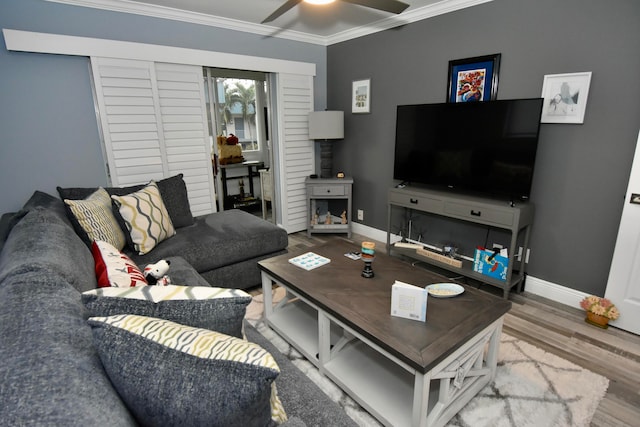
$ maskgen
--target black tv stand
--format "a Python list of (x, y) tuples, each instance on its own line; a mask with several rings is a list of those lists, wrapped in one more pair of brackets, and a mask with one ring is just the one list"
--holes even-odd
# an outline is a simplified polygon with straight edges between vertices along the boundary
[[(535, 207), (529, 203), (516, 204), (512, 202), (507, 204), (503, 201), (414, 187), (394, 188), (389, 189), (388, 198), (387, 253), (394, 255), (403, 255), (475, 280), (501, 288), (506, 299), (512, 287), (519, 285), (517, 290), (521, 292), (526, 276), (526, 257)], [(473, 262), (464, 259), (460, 268), (446, 262), (419, 254), (415, 248), (397, 247), (391, 245), (391, 230), (393, 207), (401, 207), (407, 210), (412, 210), (510, 231), (512, 236), (509, 248), (509, 263), (506, 280), (502, 281), (473, 271)], [(518, 246), (518, 238), (523, 231), (524, 237), (522, 244)], [(470, 242), (475, 246), (486, 242)], [(523, 247), (518, 261), (519, 247)], [(452, 220), (452, 227), (456, 225)]]

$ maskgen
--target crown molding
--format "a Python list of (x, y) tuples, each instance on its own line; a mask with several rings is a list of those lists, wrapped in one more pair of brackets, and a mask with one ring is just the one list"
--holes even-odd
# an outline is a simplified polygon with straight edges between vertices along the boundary
[(408, 11), (380, 20), (368, 25), (341, 32), (325, 37), (297, 31), (283, 30), (276, 27), (194, 12), (159, 6), (128, 0), (44, 0), (49, 2), (84, 7), (172, 20), (250, 33), (264, 36), (284, 39), (325, 46), (353, 39), (400, 26), (485, 3), (493, 1), (494, 0), (445, 0), (420, 8)]

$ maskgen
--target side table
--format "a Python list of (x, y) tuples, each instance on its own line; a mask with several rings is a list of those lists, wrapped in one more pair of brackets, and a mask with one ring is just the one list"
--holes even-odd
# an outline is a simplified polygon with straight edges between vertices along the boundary
[[(310, 237), (312, 233), (347, 233), (348, 237), (351, 238), (352, 198), (352, 191), (353, 179), (348, 177), (342, 178), (311, 178), (307, 177), (305, 181), (306, 186), (308, 222), (307, 235)], [(328, 211), (320, 212), (318, 205), (318, 200), (328, 200), (327, 206), (332, 206)]]

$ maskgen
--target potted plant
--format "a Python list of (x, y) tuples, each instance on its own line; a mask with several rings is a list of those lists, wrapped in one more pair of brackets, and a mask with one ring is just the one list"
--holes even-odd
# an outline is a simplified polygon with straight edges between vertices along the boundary
[(587, 312), (586, 322), (604, 329), (608, 328), (608, 320), (615, 320), (619, 317), (620, 313), (613, 303), (608, 299), (595, 296), (587, 296), (580, 303), (581, 307)]

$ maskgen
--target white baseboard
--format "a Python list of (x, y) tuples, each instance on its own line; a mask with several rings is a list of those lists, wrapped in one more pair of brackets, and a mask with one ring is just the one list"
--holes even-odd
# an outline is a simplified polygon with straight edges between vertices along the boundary
[[(581, 300), (589, 294), (541, 279), (528, 275), (525, 284), (525, 291), (553, 301), (574, 307), (578, 307)], [(352, 229), (353, 233), (359, 234), (380, 242), (386, 243), (387, 232), (355, 222), (352, 222)], [(391, 235), (391, 243), (400, 239), (400, 236)]]
[(578, 308), (581, 300), (589, 294), (553, 283), (528, 275), (525, 284), (525, 291), (566, 305)]

